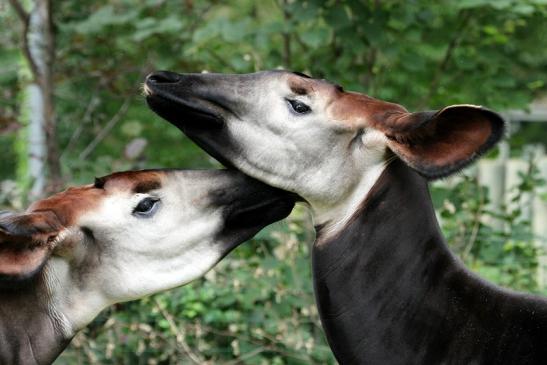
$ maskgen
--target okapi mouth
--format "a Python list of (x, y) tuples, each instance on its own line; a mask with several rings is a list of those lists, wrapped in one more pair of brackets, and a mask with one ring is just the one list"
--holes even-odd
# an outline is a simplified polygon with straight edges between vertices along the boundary
[(224, 105), (209, 98), (199, 97), (193, 94), (191, 89), (182, 91), (178, 82), (163, 82), (167, 77), (174, 78), (183, 76), (173, 73), (161, 72), (149, 75), (146, 79), (144, 86), (144, 91), (147, 103), (151, 110), (161, 117), (175, 126), (185, 134), (207, 153), (228, 168), (233, 168), (233, 164), (223, 155), (223, 147), (228, 143), (227, 138), (219, 138), (219, 134), (225, 132), (225, 120), (222, 113), (234, 113)]
[(289, 193), (280, 190), (279, 196), (260, 202), (248, 207), (241, 207), (230, 210), (226, 213), (224, 226), (221, 232), (217, 236), (217, 240), (227, 242), (225, 254), (228, 254), (231, 250), (254, 237), (257, 233), (265, 227), (273, 223), (285, 218), (290, 214), (294, 207), (296, 202), (296, 195)]
[(224, 254), (228, 254), (232, 249), (249, 240), (265, 227), (288, 216), (294, 208), (297, 198), (295, 194), (270, 186), (247, 176), (240, 172), (232, 171), (228, 173), (241, 177), (234, 181), (230, 189), (221, 189), (210, 192), (208, 197), (212, 205), (223, 207), (223, 228), (216, 234), (215, 241), (223, 243)]
[(185, 98), (175, 95), (161, 88), (147, 80), (145, 84), (146, 100), (148, 105), (154, 112), (180, 129), (184, 131), (187, 129), (219, 129), (223, 127), (224, 123), (224, 119), (218, 112), (213, 104), (207, 101), (197, 99), (192, 96)]

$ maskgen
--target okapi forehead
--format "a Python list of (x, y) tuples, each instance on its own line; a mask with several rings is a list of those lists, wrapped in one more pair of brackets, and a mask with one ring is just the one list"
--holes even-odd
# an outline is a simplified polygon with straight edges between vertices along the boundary
[(105, 196), (105, 192), (90, 185), (70, 188), (63, 192), (54, 195), (46, 199), (37, 202), (30, 206), (28, 210), (29, 213), (38, 212), (53, 212), (64, 227), (68, 227), (74, 224), (79, 216), (85, 212), (95, 208)]
[(142, 193), (161, 188), (163, 177), (166, 173), (166, 171), (154, 170), (144, 170), (142, 171), (135, 171), (119, 172), (103, 177), (96, 179), (94, 186), (97, 188), (103, 189), (107, 191), (129, 191), (133, 193)]
[(34, 203), (28, 210), (28, 212), (42, 212), (49, 211), (55, 214), (63, 226), (67, 227), (73, 225), (82, 214), (96, 208), (104, 198), (110, 195), (124, 193), (131, 194), (144, 193), (161, 187), (162, 176), (166, 173), (164, 171), (136, 171), (115, 173), (107, 176), (96, 179), (95, 184), (70, 188), (63, 192), (54, 195), (46, 199)]
[(407, 113), (406, 109), (400, 105), (376, 99), (363, 94), (352, 92), (340, 92), (337, 96), (329, 105), (327, 112), (331, 120), (341, 122), (353, 129), (369, 127), (375, 127), (388, 118), (396, 114), (402, 114)]
[(289, 73), (288, 83), (289, 87), (294, 94), (299, 95), (305, 95), (316, 94), (322, 98), (329, 99), (335, 99), (339, 94), (343, 93), (343, 89), (340, 85), (334, 84), (326, 80), (321, 80), (303, 77), (297, 74)]

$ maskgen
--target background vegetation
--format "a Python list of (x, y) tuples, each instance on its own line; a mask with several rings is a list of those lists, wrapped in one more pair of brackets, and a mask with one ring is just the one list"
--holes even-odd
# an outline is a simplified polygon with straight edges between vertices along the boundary
[[(226, 1), (156, 0), (51, 1), (53, 58), (49, 88), (53, 95), (55, 132), (50, 158), (60, 162), (61, 171), (44, 170), (51, 190), (59, 186), (85, 183), (116, 170), (155, 167), (209, 168), (219, 166), (182, 135), (148, 111), (139, 90), (145, 74), (159, 68), (186, 72), (246, 72), (283, 67), (336, 81), (348, 88), (405, 105), (412, 110), (440, 107), (452, 103), (482, 104), (496, 110), (523, 108), (547, 89), (547, 0), (442, 0), (382, 1), (306, 0)], [(265, 230), (249, 243), (241, 246), (205, 278), (188, 286), (136, 302), (118, 305), (106, 311), (77, 338), (57, 363), (140, 364), (322, 364), (334, 362), (323, 336), (314, 305), (310, 274), (309, 247), (314, 237), (309, 215), (301, 206), (288, 220)], [(541, 291), (536, 279), (538, 249), (533, 244), (529, 221), (523, 218), (519, 206), (501, 212), (488, 212), (486, 193), (471, 174), (461, 176), (452, 186), (437, 185), (433, 193), (446, 235), (468, 266), (500, 284), (527, 291)], [(32, 70), (23, 52), (23, 19), (9, 3), (0, 3), (0, 141), (0, 205), (14, 210), (26, 207), (33, 182), (29, 169), (29, 131), (26, 113), (26, 86), (33, 81)], [(543, 183), (533, 164), (513, 192), (515, 201)], [(493, 214), (513, 229), (496, 229), (484, 224), (480, 217)], [(547, 141), (546, 129), (533, 130), (536, 141)], [(40, 0), (20, 2), (27, 12)]]

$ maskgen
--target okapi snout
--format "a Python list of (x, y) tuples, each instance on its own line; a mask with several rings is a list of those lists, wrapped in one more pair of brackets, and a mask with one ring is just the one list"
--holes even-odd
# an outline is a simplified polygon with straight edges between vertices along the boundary
[(164, 118), (170, 121), (181, 130), (192, 129), (203, 130), (220, 129), (223, 125), (226, 112), (230, 112), (224, 99), (214, 92), (215, 88), (214, 83), (198, 74), (183, 75), (167, 71), (158, 71), (147, 76), (144, 86), (144, 91), (147, 102), (151, 109)]
[(146, 80), (146, 84), (166, 84), (175, 83), (179, 82), (181, 78), (179, 74), (173, 72), (167, 71), (157, 71), (147, 76)]

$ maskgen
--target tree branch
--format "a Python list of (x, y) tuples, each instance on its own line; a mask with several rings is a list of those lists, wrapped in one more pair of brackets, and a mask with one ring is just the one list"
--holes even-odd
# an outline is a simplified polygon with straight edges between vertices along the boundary
[(421, 108), (427, 107), (430, 100), (433, 95), (437, 89), (442, 75), (446, 70), (453, 55), (454, 51), (459, 45), (462, 39), (465, 32), (465, 28), (471, 18), (472, 13), (464, 10), (460, 14), (463, 18), (454, 36), (451, 40), (446, 50), (444, 55), (435, 72), (430, 85), (429, 90), (425, 97), (420, 101), (419, 106)]
[(79, 157), (80, 160), (85, 160), (104, 138), (109, 134), (112, 129), (121, 119), (126, 112), (129, 106), (132, 99), (128, 97), (124, 102), (120, 108), (107, 124), (105, 126), (80, 154)]
[(367, 56), (367, 70), (363, 78), (363, 85), (367, 88), (367, 92), (370, 94), (374, 94), (372, 86), (372, 83), (374, 75), (374, 68), (376, 64), (377, 54), (377, 50), (375, 47), (371, 46), (370, 50)]
[(464, 249), (461, 255), (462, 260), (465, 262), (468, 258), (477, 240), (481, 225), (481, 216), (483, 213), (483, 208), (485, 203), (483, 194), (480, 188), (479, 190), (479, 206), (476, 210), (473, 217), (474, 223), (471, 232), (470, 236), (469, 241), (464, 247)]
[(28, 43), (28, 32), (30, 20), (30, 13), (26, 12), (23, 7), (21, 3), (17, 0), (9, 0), (10, 4), (14, 9), (21, 21), (23, 26), (22, 33), (22, 51), (30, 67), (33, 76), (34, 82), (39, 83), (40, 73), (38, 68), (31, 54)]
[(177, 343), (181, 346), (183, 350), (192, 362), (199, 365), (204, 363), (205, 361), (195, 354), (185, 340), (185, 336), (176, 324), (172, 315), (162, 307), (158, 300), (154, 296), (153, 300), (156, 308), (157, 308), (167, 321), (171, 330), (175, 335)]
[(12, 7), (13, 7), (21, 21), (23, 22), (27, 22), (28, 20), (29, 15), (24, 9), (21, 3), (17, 0), (9, 0), (10, 3)]
[(91, 120), (91, 116), (96, 107), (100, 104), (100, 102), (97, 96), (97, 89), (92, 96), (81, 118), (77, 119), (82, 121), (75, 130), (61, 154), (61, 157), (72, 150), (74, 147), (85, 127)]
[(268, 349), (265, 347), (259, 347), (254, 350), (244, 354), (240, 356), (236, 359), (231, 361), (226, 362), (224, 365), (234, 365), (243, 364), (245, 360), (247, 360), (260, 354), (261, 353), (266, 352)]

